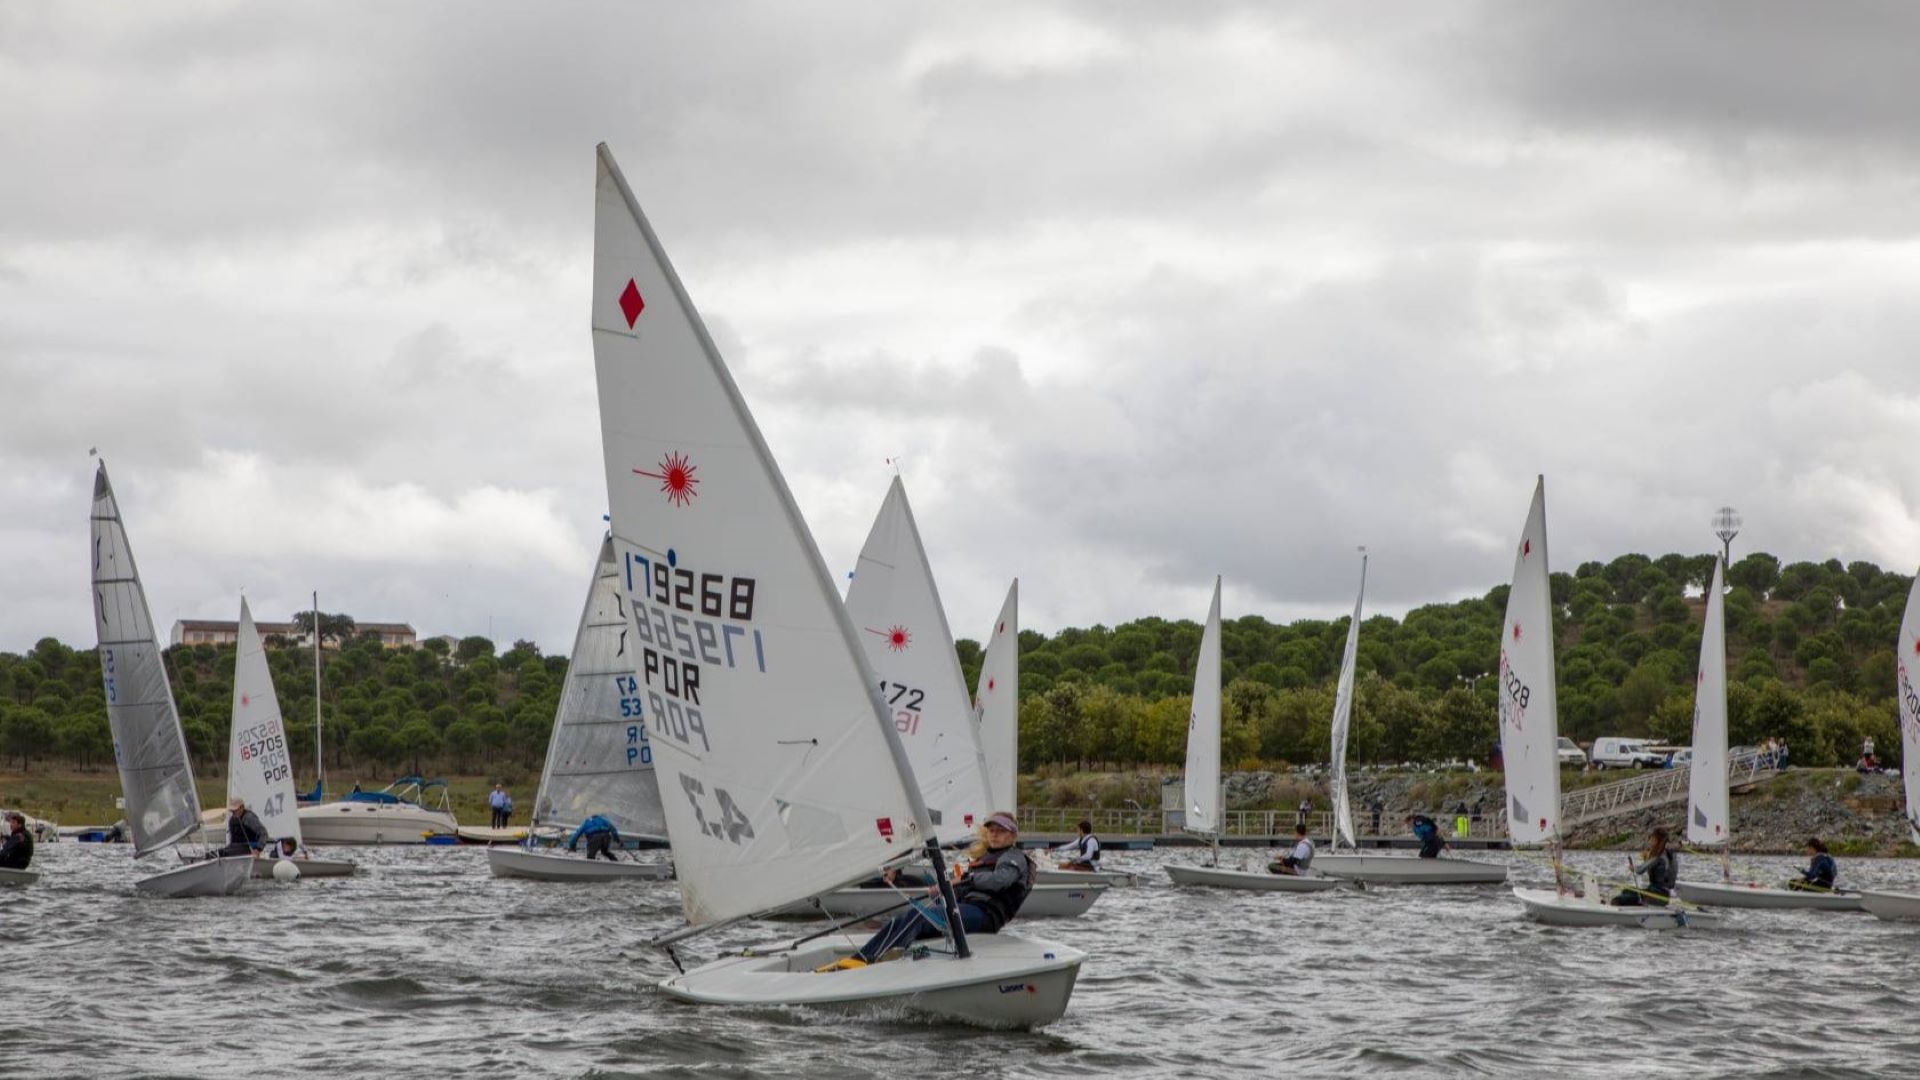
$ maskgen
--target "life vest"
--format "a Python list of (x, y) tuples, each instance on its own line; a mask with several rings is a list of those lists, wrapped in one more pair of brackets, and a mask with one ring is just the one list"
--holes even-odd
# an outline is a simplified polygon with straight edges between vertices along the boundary
[[(971, 866), (957, 891), (956, 902), (974, 904), (987, 915), (991, 931), (996, 931), (1014, 918), (1032, 888), (1032, 866), (1026, 855), (1015, 846), (996, 851), (990, 850)], [(997, 891), (988, 891), (974, 884), (976, 878), (997, 869), (1002, 859), (1012, 858), (1018, 869), (1018, 878), (1010, 887)]]

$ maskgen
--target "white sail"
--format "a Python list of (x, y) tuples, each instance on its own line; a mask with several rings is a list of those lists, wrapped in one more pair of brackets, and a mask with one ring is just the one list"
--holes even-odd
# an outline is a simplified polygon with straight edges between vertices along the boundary
[(263, 645), (246, 601), (242, 599), (237, 633), (227, 796), (242, 799), (261, 821), (270, 839), (301, 838), (289, 745)]
[(1537, 484), (1516, 556), (1512, 585), (1502, 628), (1499, 668), (1499, 721), (1507, 796), (1510, 839), (1516, 843), (1540, 843), (1558, 840), (1560, 808), (1557, 713), (1553, 655), (1553, 628), (1542, 476)]
[(1726, 844), (1730, 838), (1727, 691), (1724, 606), (1724, 567), (1716, 555), (1713, 577), (1708, 590), (1697, 677), (1691, 746), (1692, 754), (1689, 778), (1689, 808), (1686, 835), (1690, 843), (1708, 845)]
[(1346, 777), (1346, 755), (1353, 698), (1359, 629), (1361, 624), (1367, 563), (1367, 556), (1363, 555), (1360, 585), (1344, 648), (1331, 725), (1331, 788), (1333, 793), (1335, 834), (1333, 846), (1357, 847)]
[(844, 604), (853, 621), (938, 836), (943, 843), (967, 840), (994, 807), (989, 805), (984, 762), (959, 661), (933, 576), (900, 476), (894, 477), (860, 555)]
[(1219, 833), (1221, 823), (1220, 789), (1221, 785), (1220, 743), (1221, 739), (1221, 673), (1220, 580), (1217, 576), (1210, 609), (1197, 656), (1195, 681), (1191, 707), (1184, 781), (1185, 805), (1185, 828), (1190, 831), (1211, 834)]
[(533, 824), (575, 827), (589, 815), (602, 815), (626, 836), (665, 838), (666, 827), (646, 724), (646, 701), (634, 661), (619, 564), (610, 537), (600, 544), (565, 678), (534, 809)]
[(1920, 673), (1914, 669), (1920, 664), (1920, 575), (1916, 575), (1902, 621), (1897, 656), (1897, 693), (1902, 744), (1902, 772), (1907, 818), (1913, 842), (1920, 845)]
[(200, 805), (192, 779), (187, 750), (150, 614), (124, 527), (103, 461), (96, 474), (91, 521), (93, 597), (97, 636), (109, 719), (136, 858), (175, 843), (200, 828)]
[(992, 633), (987, 641), (975, 693), (975, 721), (986, 765), (987, 785), (994, 810), (1017, 814), (1019, 669), (1018, 580), (1013, 580)]
[(598, 152), (592, 328), (611, 521), (654, 758), (686, 916), (694, 926), (759, 913), (851, 882), (922, 845), (932, 829), (846, 612), (809, 532), (737, 388), (605, 145)]

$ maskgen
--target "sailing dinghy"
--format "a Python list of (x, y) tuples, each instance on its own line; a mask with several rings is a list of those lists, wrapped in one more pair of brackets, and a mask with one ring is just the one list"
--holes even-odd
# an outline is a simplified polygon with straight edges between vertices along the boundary
[(551, 881), (662, 880), (672, 875), (670, 863), (635, 861), (629, 854), (615, 861), (588, 858), (563, 850), (534, 850), (534, 838), (557, 833), (562, 841), (591, 814), (605, 817), (625, 839), (662, 840), (666, 826), (653, 765), (653, 752), (643, 720), (646, 708), (629, 640), (620, 571), (610, 537), (600, 544), (565, 678), (533, 812), (527, 846), (489, 846), (489, 868), (495, 876)]
[(1582, 927), (1629, 926), (1653, 929), (1717, 925), (1720, 917), (1676, 899), (1663, 906), (1614, 906), (1607, 903), (1598, 882), (1590, 877), (1580, 893), (1569, 888), (1560, 858), (1560, 804), (1556, 683), (1553, 666), (1552, 611), (1542, 477), (1538, 480), (1516, 555), (1514, 575), (1502, 626), (1499, 668), (1499, 717), (1510, 839), (1514, 845), (1545, 845), (1555, 866), (1556, 889), (1513, 888), (1528, 917), (1547, 924)]
[(1363, 551), (1359, 589), (1345, 644), (1331, 725), (1330, 783), (1334, 806), (1334, 833), (1330, 851), (1315, 857), (1312, 868), (1330, 877), (1379, 884), (1483, 884), (1504, 882), (1508, 876), (1506, 866), (1441, 855), (1431, 859), (1388, 853), (1358, 853), (1346, 775), (1346, 754), (1353, 702), (1358, 639), (1361, 623), (1368, 558)]
[[(1920, 664), (1920, 575), (1916, 575), (1900, 628), (1896, 656), (1896, 689), (1902, 745), (1902, 776), (1906, 818), (1913, 843), (1920, 844), (1920, 679), (1916, 678), (1915, 666)], [(1867, 889), (1859, 894), (1862, 907), (1879, 918), (1889, 920), (1920, 920), (1920, 893)]]
[(1677, 895), (1690, 902), (1737, 908), (1788, 908), (1855, 911), (1862, 910), (1859, 894), (1845, 891), (1801, 891), (1754, 882), (1734, 882), (1731, 877), (1729, 857), (1731, 830), (1729, 780), (1724, 597), (1724, 568), (1718, 556), (1707, 597), (1696, 688), (1686, 836), (1690, 845), (1718, 849), (1721, 872), (1720, 882), (1677, 882)]
[(1209, 613), (1197, 655), (1184, 780), (1185, 804), (1183, 830), (1205, 837), (1209, 846), (1209, 865), (1170, 864), (1165, 868), (1174, 884), (1260, 891), (1317, 892), (1339, 887), (1340, 881), (1322, 876), (1305, 876), (1227, 868), (1218, 866), (1219, 838), (1222, 826), (1220, 745), (1221, 723), (1221, 673), (1220, 578), (1216, 577)]
[[(261, 638), (243, 597), (237, 631), (227, 792), (229, 800), (239, 798), (261, 820), (271, 844), (289, 836), (300, 845), (302, 838), (289, 744)], [(252, 868), (254, 878), (274, 879), (275, 865), (288, 861), (297, 871), (296, 877), (344, 877), (356, 872), (353, 861), (313, 858), (304, 854), (292, 859), (256, 859)]]
[[(104, 689), (135, 859), (174, 848), (199, 830), (201, 810), (191, 771), (188, 753), (152, 620), (114, 493), (103, 460), (96, 473), (91, 519), (93, 604)], [(145, 894), (170, 897), (229, 895), (240, 891), (250, 882), (251, 855), (200, 859), (136, 881), (135, 888)]]
[(1011, 934), (977, 935), (960, 930), (937, 836), (891, 714), (813, 539), (744, 400), (604, 143), (597, 160), (592, 326), (611, 522), (654, 753), (687, 927), (655, 940), (672, 958), (674, 942), (833, 890), (923, 854), (941, 883), (933, 907), (948, 936), (876, 963), (853, 970), (815, 971), (853, 951), (851, 939), (754, 949), (681, 972), (659, 984), (667, 995), (701, 1004), (907, 1010), (982, 1026), (1028, 1028), (1049, 1024), (1065, 1013), (1084, 952)]

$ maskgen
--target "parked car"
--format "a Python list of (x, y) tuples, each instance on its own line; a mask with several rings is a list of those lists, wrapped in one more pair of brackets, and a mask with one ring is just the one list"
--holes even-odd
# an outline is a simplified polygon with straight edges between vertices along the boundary
[(1665, 765), (1664, 757), (1650, 749), (1650, 740), (1618, 737), (1604, 737), (1596, 740), (1591, 751), (1591, 759), (1595, 768), (1659, 768)]
[(1565, 736), (1559, 736), (1557, 743), (1557, 755), (1559, 763), (1563, 766), (1583, 768), (1589, 763), (1586, 753), (1572, 740)]
[(1690, 767), (1693, 756), (1691, 747), (1683, 747), (1675, 750), (1667, 756), (1665, 766), (1670, 768)]

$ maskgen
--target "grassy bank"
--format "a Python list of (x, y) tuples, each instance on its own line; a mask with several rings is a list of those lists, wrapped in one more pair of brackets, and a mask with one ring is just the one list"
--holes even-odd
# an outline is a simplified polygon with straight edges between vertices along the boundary
[[(109, 824), (124, 816), (114, 805), (121, 792), (118, 774), (112, 770), (77, 770), (51, 769), (28, 773), (0, 772), (0, 807), (11, 808), (64, 825)], [(486, 797), (496, 782), (504, 782), (515, 801), (514, 822), (526, 824), (539, 778), (538, 774), (512, 770), (499, 776), (447, 776), (452, 809), (461, 824), (484, 825), (491, 819)], [(368, 790), (378, 790), (392, 781), (392, 776), (344, 776), (328, 777), (328, 797), (336, 797), (358, 783)], [(223, 805), (227, 796), (224, 776), (196, 776), (202, 806), (210, 809)], [(310, 778), (301, 781), (303, 790), (312, 784)]]

